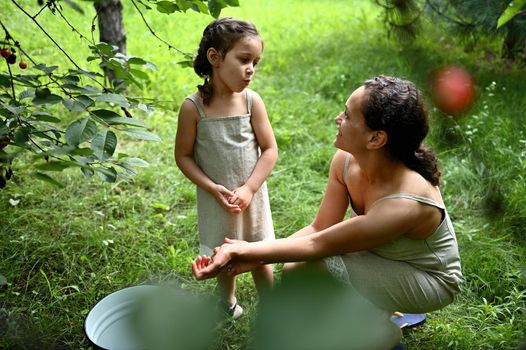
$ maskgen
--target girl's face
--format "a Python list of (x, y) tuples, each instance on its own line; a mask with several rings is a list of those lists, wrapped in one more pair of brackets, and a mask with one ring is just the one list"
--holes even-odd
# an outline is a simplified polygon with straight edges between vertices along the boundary
[(364, 116), (361, 109), (365, 94), (365, 88), (362, 86), (354, 91), (346, 102), (344, 111), (335, 118), (335, 122), (338, 126), (338, 131), (334, 143), (335, 147), (354, 154), (365, 148), (368, 140), (370, 136), (371, 130), (366, 126)]
[(263, 50), (263, 46), (260, 38), (255, 36), (249, 36), (238, 40), (227, 53), (223, 59), (219, 59), (217, 64), (213, 66), (213, 75), (215, 83), (224, 84), (227, 88), (233, 92), (241, 92), (249, 85), (253, 78), (255, 73), (255, 68), (259, 61)]

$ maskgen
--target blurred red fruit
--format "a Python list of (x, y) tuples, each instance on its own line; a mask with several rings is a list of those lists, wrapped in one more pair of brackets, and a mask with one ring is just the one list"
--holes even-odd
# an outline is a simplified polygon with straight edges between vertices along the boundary
[(433, 98), (437, 107), (443, 112), (450, 115), (456, 116), (465, 112), (471, 107), (474, 101), (475, 93), (474, 83), (472, 77), (468, 72), (461, 68), (452, 66), (440, 69), (435, 74), (433, 78), (432, 89)]
[(11, 139), (12, 138), (8, 135), (4, 135), (0, 137), (0, 149), (2, 149), (6, 147)]
[(7, 58), (7, 62), (10, 64), (14, 64), (16, 61), (16, 55), (14, 54), (10, 54)]
[(19, 63), (19, 67), (22, 69), (26, 69), (28, 66), (27, 62), (23, 61), (20, 61)]
[(7, 49), (1, 49), (0, 52), (1, 56), (5, 58), (10, 57), (8, 56), (12, 53)]

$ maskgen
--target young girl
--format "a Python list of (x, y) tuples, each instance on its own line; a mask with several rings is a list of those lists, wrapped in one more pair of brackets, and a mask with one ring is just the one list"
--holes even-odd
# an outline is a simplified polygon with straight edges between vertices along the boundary
[[(175, 157), (178, 167), (197, 187), (197, 200), (198, 222), (202, 254), (211, 255), (213, 248), (222, 245), (226, 238), (254, 241), (274, 239), (274, 233), (266, 182), (277, 159), (277, 146), (263, 101), (257, 93), (247, 88), (253, 78), (263, 50), (263, 42), (253, 24), (230, 18), (222, 18), (211, 23), (205, 28), (194, 63), (194, 71), (204, 79), (204, 84), (198, 86), (198, 91), (185, 99), (180, 109), (175, 147)], [(235, 295), (235, 276), (220, 273), (217, 277), (219, 292), (225, 303), (227, 312), (236, 319), (242, 314), (242, 308), (238, 305)], [(271, 266), (263, 266), (251, 273), (259, 294), (272, 285), (273, 275)]]

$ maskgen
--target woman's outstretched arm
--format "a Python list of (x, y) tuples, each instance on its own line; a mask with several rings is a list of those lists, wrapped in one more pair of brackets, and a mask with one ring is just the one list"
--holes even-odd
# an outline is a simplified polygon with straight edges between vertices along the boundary
[(407, 199), (398, 198), (383, 200), (371, 208), (367, 214), (351, 218), (333, 225), (321, 231), (302, 236), (280, 239), (273, 241), (245, 242), (225, 244), (218, 249), (213, 257), (201, 257), (198, 263), (193, 263), (193, 272), (197, 279), (205, 279), (215, 276), (222, 270), (226, 268), (228, 273), (237, 274), (243, 272), (236, 269), (253, 264), (261, 264), (317, 260), (329, 256), (344, 254), (355, 251), (366, 250), (384, 244), (401, 236), (410, 231), (422, 221), (427, 219), (420, 203)]

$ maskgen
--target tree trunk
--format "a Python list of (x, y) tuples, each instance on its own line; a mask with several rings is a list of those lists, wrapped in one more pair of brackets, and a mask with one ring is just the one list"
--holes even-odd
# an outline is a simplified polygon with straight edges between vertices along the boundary
[[(122, 8), (121, 0), (103, 0), (94, 2), (94, 6), (97, 12), (97, 16), (99, 29), (99, 40), (106, 43), (117, 46), (119, 53), (126, 54), (126, 35), (123, 23)], [(104, 68), (105, 75), (112, 83), (116, 77), (110, 69)]]
[(520, 60), (526, 61), (526, 39), (525, 35), (521, 33), (520, 27), (513, 18), (511, 21), (507, 23), (507, 31), (506, 35), (504, 39), (502, 50), (502, 57), (507, 59), (513, 62)]

